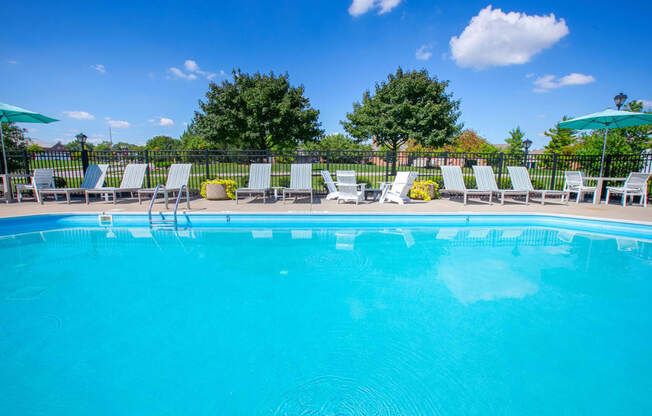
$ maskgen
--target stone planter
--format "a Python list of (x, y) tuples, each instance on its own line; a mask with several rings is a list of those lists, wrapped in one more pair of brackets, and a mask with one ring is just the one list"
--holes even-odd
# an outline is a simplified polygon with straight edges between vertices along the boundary
[(435, 185), (429, 184), (430, 185), (426, 185), (428, 191), (429, 197), (430, 195), (431, 200), (435, 199)]
[(206, 200), (226, 200), (230, 198), (228, 198), (225, 186), (222, 184), (206, 184)]

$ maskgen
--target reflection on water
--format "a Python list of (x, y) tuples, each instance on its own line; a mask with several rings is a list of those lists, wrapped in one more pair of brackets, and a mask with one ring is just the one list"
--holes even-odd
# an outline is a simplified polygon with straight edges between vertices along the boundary
[[(649, 351), (652, 320), (649, 309), (652, 244), (643, 240), (599, 236), (580, 231), (533, 227), (454, 227), (268, 228), (258, 227), (188, 228), (175, 231), (144, 228), (66, 229), (0, 237), (0, 254), (4, 263), (0, 278), (0, 404), (3, 414), (27, 414), (31, 408), (50, 414), (202, 414), (354, 415), (471, 414), (642, 414), (652, 406)], [(53, 406), (46, 398), (55, 398), (67, 408)]]

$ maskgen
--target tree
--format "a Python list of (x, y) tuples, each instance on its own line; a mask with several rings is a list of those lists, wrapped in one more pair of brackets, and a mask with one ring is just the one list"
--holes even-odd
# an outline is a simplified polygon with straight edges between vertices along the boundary
[(464, 130), (461, 134), (454, 138), (450, 144), (443, 146), (443, 150), (450, 152), (471, 153), (494, 153), (498, 152), (498, 148), (489, 143), (487, 140), (481, 137), (473, 130)]
[(192, 123), (191, 123), (180, 137), (180, 145), (183, 150), (199, 150), (212, 149), (216, 146), (210, 142), (203, 137), (197, 134), (194, 127)]
[[(81, 151), (81, 142), (75, 137), (76, 138), (72, 141), (64, 145), (65, 149), (68, 151), (72, 152), (77, 151)], [(92, 143), (86, 142), (83, 147), (88, 151), (90, 151), (94, 150), (94, 146)]]
[(337, 133), (339, 134), (330, 134), (323, 137), (318, 141), (307, 143), (301, 146), (301, 150), (314, 151), (371, 151), (371, 146), (367, 144), (361, 144), (359, 140), (353, 139), (345, 135)]
[(155, 136), (147, 141), (145, 147), (147, 150), (162, 151), (168, 151), (178, 149), (180, 145), (180, 141), (168, 136)]
[(523, 154), (523, 137), (526, 135), (521, 130), (519, 125), (514, 129), (509, 131), (510, 138), (504, 140), (509, 146), (508, 153), (515, 154)]
[(200, 111), (195, 113), (193, 124), (195, 133), (217, 148), (228, 149), (241, 149), (264, 150), (274, 149), (285, 150), (295, 149), (297, 145), (315, 140), (323, 133), (318, 120), (319, 111), (312, 108), (302, 86), (295, 87), (290, 84), (288, 73), (278, 76), (273, 73), (265, 74), (256, 73), (251, 75), (239, 71), (233, 71), (233, 81), (224, 80), (220, 85), (210, 82), (205, 101), (199, 101)]
[[(353, 103), (353, 111), (347, 114), (347, 120), (340, 123), (350, 135), (360, 140), (374, 140), (377, 146), (385, 147), (395, 154), (410, 140), (423, 146), (440, 147), (449, 142), (462, 128), (457, 123), (459, 116), (459, 101), (453, 100), (452, 94), (445, 92), (449, 81), (440, 81), (435, 77), (430, 77), (427, 70), (405, 72), (399, 67), (395, 74), (389, 74), (386, 81), (376, 84), (374, 94), (367, 90), (363, 93), (362, 102)], [(392, 157), (392, 172), (396, 171), (396, 157)]]
[[(12, 157), (11, 153), (20, 150), (25, 150), (29, 146), (31, 141), (27, 136), (27, 129), (21, 128), (12, 122), (2, 122), (2, 128), (4, 145), (7, 153), (7, 158), (8, 170), (10, 171), (21, 168), (23, 165), (23, 161), (22, 157)], [(1, 173), (4, 173), (4, 167), (2, 158), (0, 155), (0, 161)]]
[[(557, 123), (555, 128), (551, 128), (543, 134), (551, 139), (549, 142), (544, 148), (545, 154), (559, 154), (570, 155), (575, 152), (573, 145), (577, 142), (576, 131), (571, 129), (559, 128), (559, 123)], [(563, 116), (562, 121), (565, 121), (571, 119), (567, 116)]]

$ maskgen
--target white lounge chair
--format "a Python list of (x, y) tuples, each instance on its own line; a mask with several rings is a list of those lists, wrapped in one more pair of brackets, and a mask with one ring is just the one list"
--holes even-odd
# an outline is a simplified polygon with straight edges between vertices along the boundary
[(452, 165), (447, 165), (439, 167), (441, 168), (444, 184), (445, 191), (451, 194), (463, 194), (464, 204), (466, 206), (469, 195), (478, 197), (487, 196), (489, 197), (489, 202), (491, 205), (492, 199), (492, 191), (476, 189), (467, 189), (464, 182), (462, 172), (460, 166)]
[(401, 205), (407, 202), (411, 202), (411, 200), (408, 196), (408, 192), (412, 187), (414, 182), (418, 175), (418, 172), (407, 172), (403, 171), (397, 173), (394, 182), (381, 182), (381, 195), (379, 201), (381, 203), (388, 201), (395, 202)]
[[(166, 210), (168, 207), (168, 195), (172, 195), (181, 191), (182, 186), (185, 187), (187, 208), (190, 209), (189, 197), (188, 182), (191, 170), (192, 164), (172, 164), (170, 167), (165, 185), (158, 190), (163, 193), (165, 202)], [(146, 188), (138, 190), (138, 200), (140, 205), (142, 195), (153, 195), (155, 191), (155, 188)]]
[(338, 198), (337, 196), (338, 204), (341, 200), (345, 202), (354, 201), (358, 205), (364, 198), (365, 188), (366, 184), (360, 184), (356, 183), (356, 176), (355, 171), (341, 171), (339, 170), (336, 172), (337, 178)]
[(250, 171), (248, 185), (246, 188), (239, 188), (235, 190), (236, 202), (238, 204), (238, 198), (240, 194), (262, 194), (264, 203), (266, 201), (266, 197), (271, 187), (271, 163), (261, 164), (253, 163), (250, 167)]
[(331, 176), (330, 172), (326, 170), (322, 170), (321, 173), (324, 181), (324, 185), (326, 186), (328, 193), (326, 197), (327, 200), (337, 199), (339, 194), (337, 190), (336, 185)]
[(285, 201), (286, 195), (297, 194), (310, 194), (310, 202), (312, 205), (313, 199), (312, 176), (312, 164), (291, 164), (290, 186), (283, 189), (283, 201)]
[(99, 164), (97, 165), (89, 165), (85, 173), (81, 186), (77, 188), (50, 188), (38, 189), (39, 196), (41, 205), (43, 202), (43, 195), (54, 195), (65, 194), (67, 203), (69, 204), (71, 194), (80, 193), (84, 193), (88, 189), (100, 188), (103, 185), (109, 164)]
[(521, 196), (525, 197), (525, 203), (527, 206), (529, 199), (529, 191), (510, 189), (499, 189), (495, 177), (494, 172), (491, 166), (480, 166), (474, 165), (473, 169), (476, 180), (477, 188), (481, 190), (490, 191), (500, 196), (501, 205), (504, 205), (504, 199), (506, 195), (513, 197)]
[(584, 183), (584, 179), (581, 171), (565, 171), (565, 177), (564, 190), (568, 190), (570, 198), (570, 193), (576, 193), (577, 195), (576, 202), (578, 205), (583, 194), (589, 193), (593, 194), (593, 201), (595, 204), (596, 190), (597, 188), (594, 186), (586, 186)]
[(528, 191), (529, 195), (541, 195), (541, 204), (544, 205), (546, 196), (560, 196), (563, 203), (565, 198), (567, 205), (568, 203), (569, 192), (566, 190), (535, 190), (532, 185), (527, 168), (520, 166), (508, 166), (507, 168), (509, 173), (513, 189), (524, 191)]
[(133, 194), (139, 191), (142, 187), (147, 167), (147, 164), (128, 164), (125, 168), (120, 186), (118, 187), (102, 187), (94, 189), (88, 189), (85, 191), (86, 203), (89, 204), (89, 196), (92, 194), (97, 194), (112, 195), (114, 205), (116, 202), (117, 193), (126, 192)]
[(643, 207), (647, 207), (647, 182), (650, 176), (650, 173), (641, 173), (631, 172), (622, 187), (607, 187), (606, 204), (609, 204), (609, 199), (612, 194), (622, 195), (622, 203), (625, 207), (628, 196), (629, 197), (639, 196), (641, 201), (640, 203)]
[(16, 190), (18, 202), (22, 202), (22, 193), (25, 191), (32, 191), (37, 202), (40, 202), (40, 197), (38, 193), (38, 188), (55, 188), (54, 177), (54, 170), (50, 168), (38, 168), (34, 170), (33, 175), (29, 184), (16, 184), (15, 188)]

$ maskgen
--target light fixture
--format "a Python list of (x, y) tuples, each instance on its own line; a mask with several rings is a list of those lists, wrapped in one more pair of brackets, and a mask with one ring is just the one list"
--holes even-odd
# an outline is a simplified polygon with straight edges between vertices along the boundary
[(618, 110), (620, 110), (622, 106), (625, 102), (628, 96), (621, 92), (622, 93), (620, 93), (614, 97), (614, 102)]
[(532, 141), (528, 139), (527, 139), (523, 141), (523, 145), (526, 151), (529, 149), (532, 144)]

